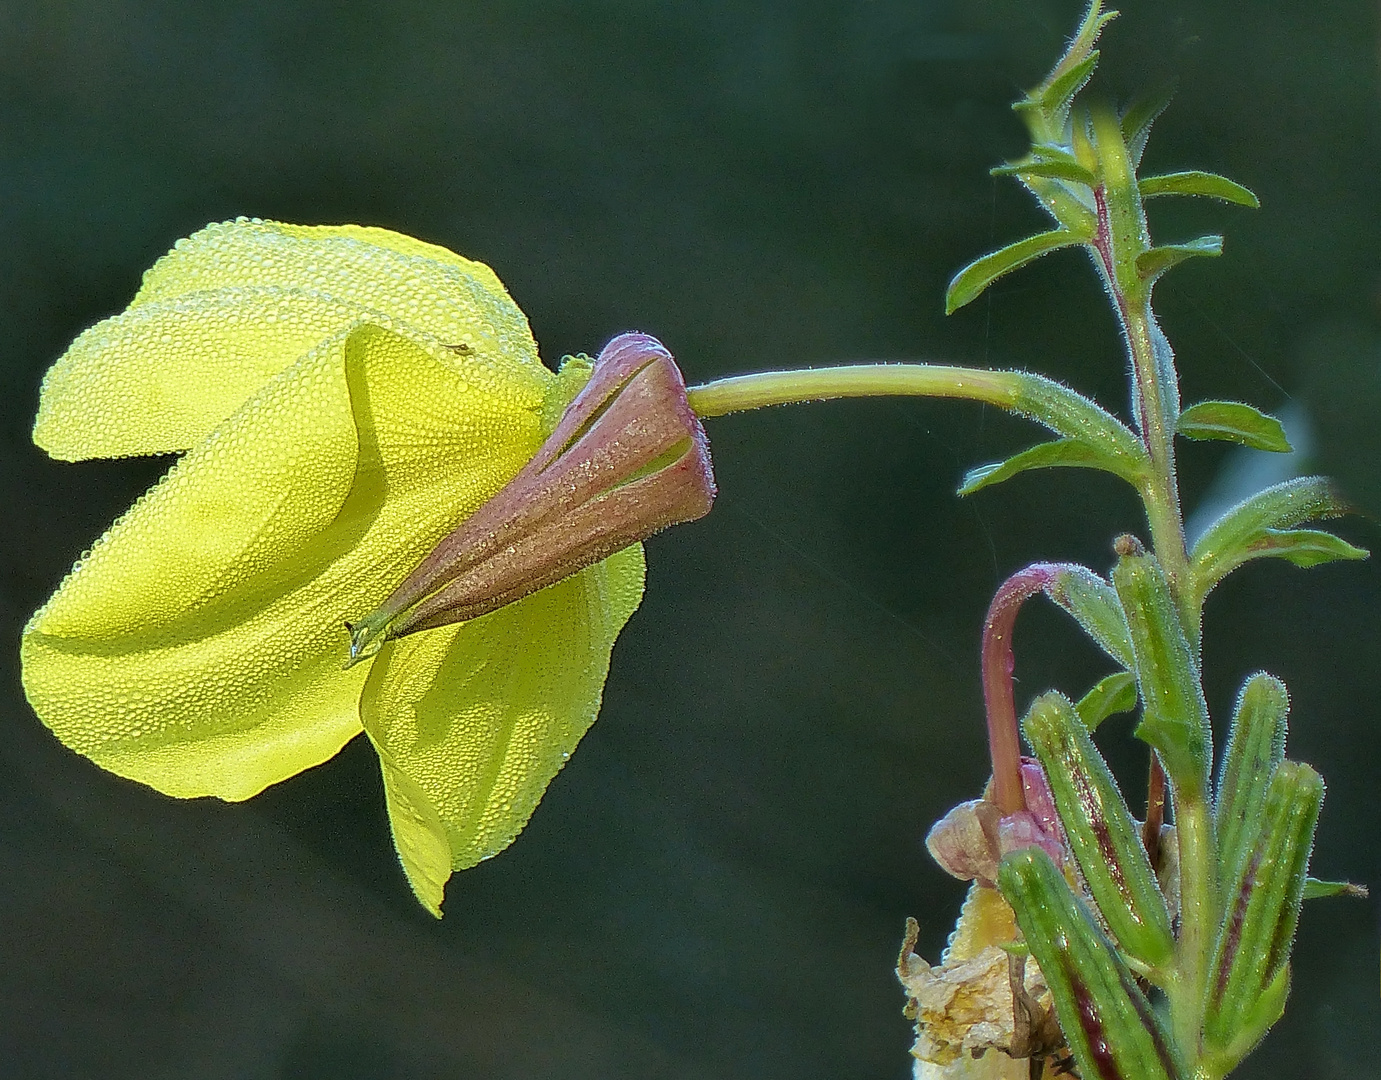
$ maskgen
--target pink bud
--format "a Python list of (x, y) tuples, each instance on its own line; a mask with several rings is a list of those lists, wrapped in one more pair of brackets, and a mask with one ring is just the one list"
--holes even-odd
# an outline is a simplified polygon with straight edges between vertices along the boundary
[(613, 339), (598, 356), (591, 379), (567, 408), (559, 424), (528, 464), (496, 495), (450, 533), (377, 610), (351, 626), (351, 663), (371, 655), (389, 638), (478, 617), (554, 583), (670, 525), (693, 520), (709, 512), (716, 492), (705, 432), (687, 402), (683, 379), (670, 353), (652, 336), (629, 332)]

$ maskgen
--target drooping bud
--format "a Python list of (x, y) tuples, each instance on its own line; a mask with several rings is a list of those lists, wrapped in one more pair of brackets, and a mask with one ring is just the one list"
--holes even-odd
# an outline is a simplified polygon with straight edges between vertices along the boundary
[(417, 631), (476, 618), (552, 584), (663, 528), (702, 517), (712, 506), (715, 489), (707, 439), (697, 416), (688, 405), (683, 379), (670, 353), (652, 336), (628, 332), (612, 340), (599, 355), (591, 377), (535, 456), (502, 490), (449, 534), (379, 608), (351, 626), (351, 663), (375, 654), (385, 641)]

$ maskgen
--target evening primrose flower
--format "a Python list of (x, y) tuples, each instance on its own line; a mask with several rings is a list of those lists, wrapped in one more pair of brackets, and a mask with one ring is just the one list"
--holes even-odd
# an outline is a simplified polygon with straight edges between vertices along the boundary
[(296, 226), (242, 219), (202, 229), (154, 265), (128, 309), (83, 333), (45, 377), (33, 438), (60, 460), (181, 452), (183, 456), (84, 556), (23, 631), (23, 688), (38, 715), (64, 743), (111, 771), (175, 796), (241, 800), (330, 757), (363, 730), (379, 752), (393, 835), (418, 900), (437, 916), (448, 876), (510, 844), (597, 713), (613, 641), (641, 599), (644, 531), (623, 535), (621, 550), (591, 549), (579, 572), (487, 614), (383, 643), (371, 660), (352, 666), (346, 623), (376, 610), (451, 531), (497, 494), (537, 453), (590, 373), (589, 363), (570, 362), (556, 375), (541, 365), (525, 318), (489, 268), (429, 244), (377, 228)]

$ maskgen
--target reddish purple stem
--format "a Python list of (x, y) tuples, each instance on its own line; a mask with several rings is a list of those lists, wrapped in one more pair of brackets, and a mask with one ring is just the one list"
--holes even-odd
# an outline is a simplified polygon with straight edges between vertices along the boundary
[(1022, 784), (1020, 739), (1015, 708), (1013, 684), (1014, 661), (1012, 635), (1017, 614), (1026, 600), (1049, 587), (1069, 565), (1056, 563), (1035, 563), (1017, 572), (1005, 581), (995, 595), (985, 618), (982, 647), (982, 676), (994, 786), (994, 799), (1004, 817), (1027, 810)]

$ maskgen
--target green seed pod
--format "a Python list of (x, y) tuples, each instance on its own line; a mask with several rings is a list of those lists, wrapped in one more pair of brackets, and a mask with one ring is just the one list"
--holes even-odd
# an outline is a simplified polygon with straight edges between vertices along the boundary
[(1215, 825), (1218, 838), (1223, 882), (1235, 882), (1261, 819), (1261, 814), (1271, 779), (1283, 758), (1289, 702), (1287, 689), (1281, 681), (1263, 672), (1254, 675), (1246, 681), (1238, 698), (1220, 771), (1215, 804)]
[(1202, 799), (1207, 791), (1211, 740), (1207, 709), (1200, 685), (1198, 661), (1181, 625), (1165, 576), (1153, 554), (1121, 556), (1111, 576), (1129, 624), (1144, 712), (1135, 734), (1158, 752), (1168, 774), (1183, 797)]
[(1263, 1035), (1283, 1005), (1285, 972), (1304, 892), (1307, 864), (1325, 788), (1322, 779), (1310, 766), (1286, 760), (1281, 762), (1270, 782), (1257, 828), (1251, 835), (1248, 855), (1226, 894), (1225, 920), (1218, 939), (1210, 975), (1204, 1030), (1206, 1046), (1218, 1055), (1240, 1060)]
[(1187, 1074), (1152, 1008), (1117, 951), (1044, 851), (1029, 847), (1003, 858), (998, 880), (1052, 994), (1063, 1034), (1085, 1080), (1178, 1080)]
[(1123, 950), (1156, 969), (1170, 961), (1174, 946), (1167, 907), (1134, 822), (1112, 774), (1072, 705), (1059, 693), (1049, 693), (1035, 700), (1024, 721), (1025, 733), (1045, 771), (1067, 839), (1092, 896), (1108, 926)]

